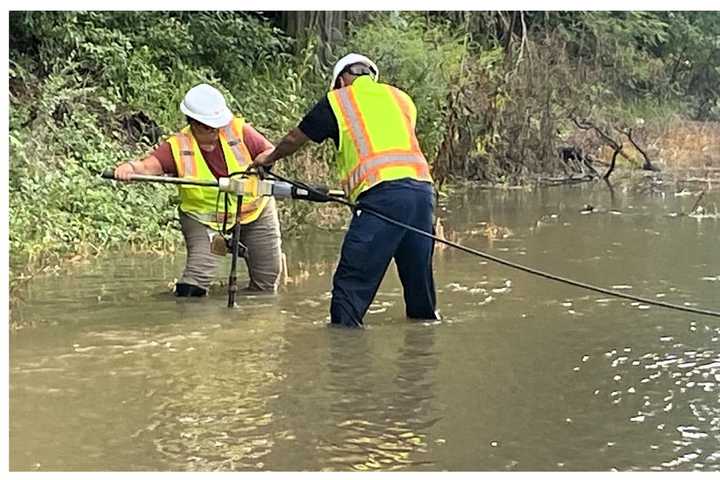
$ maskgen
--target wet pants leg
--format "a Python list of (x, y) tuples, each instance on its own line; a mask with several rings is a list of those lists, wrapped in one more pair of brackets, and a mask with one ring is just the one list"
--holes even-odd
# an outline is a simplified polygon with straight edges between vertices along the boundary
[(179, 213), (182, 231), (185, 241), (187, 253), (186, 265), (178, 284), (192, 285), (207, 290), (217, 270), (221, 257), (214, 255), (210, 252), (210, 238), (214, 231), (188, 215), (181, 211)]
[[(275, 291), (280, 273), (281, 261), (281, 241), (278, 217), (274, 199), (271, 200), (255, 222), (240, 226), (240, 240), (247, 248), (246, 262), (250, 278), (248, 291)], [(214, 279), (220, 263), (224, 257), (215, 255), (210, 252), (211, 237), (217, 233), (181, 211), (180, 220), (187, 251), (187, 257), (185, 269), (178, 284), (193, 286), (208, 290), (210, 283)]]
[[(331, 323), (358, 328), (363, 325), (363, 318), (375, 295), (391, 259), (395, 258), (403, 287), (407, 315), (412, 318), (435, 318), (435, 304), (436, 300), (432, 272), (432, 240), (391, 224), (369, 213), (360, 211), (353, 218), (342, 245), (341, 257), (333, 279), (333, 288), (331, 306)], [(369, 207), (402, 222), (432, 233), (433, 200), (432, 188), (429, 183), (405, 180), (383, 183), (366, 192), (360, 197), (359, 205)]]
[[(433, 276), (432, 263), (434, 247), (434, 240), (412, 232), (406, 231), (395, 253), (394, 257), (402, 285), (407, 317), (414, 319), (439, 319), (436, 310), (436, 295)], [(413, 218), (411, 224), (424, 231), (434, 233), (433, 222), (433, 203), (432, 196), (422, 198)]]
[(248, 268), (249, 278), (248, 291), (255, 291), (276, 292), (281, 271), (281, 236), (277, 210), (274, 198), (271, 198), (259, 218), (248, 224), (241, 226), (240, 235), (240, 240), (247, 248), (247, 254), (245, 260)]
[(364, 324), (362, 319), (373, 299), (401, 238), (400, 228), (392, 225), (368, 213), (360, 211), (355, 213), (343, 242), (340, 261), (334, 275), (331, 305), (331, 323), (351, 327), (360, 327)]

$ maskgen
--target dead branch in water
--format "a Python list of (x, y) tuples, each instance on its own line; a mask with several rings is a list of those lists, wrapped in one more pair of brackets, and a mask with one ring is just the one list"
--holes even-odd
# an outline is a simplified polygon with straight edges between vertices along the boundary
[(620, 148), (615, 149), (609, 166), (608, 167), (602, 178), (607, 181), (608, 181), (609, 177), (613, 171), (615, 167), (616, 163), (616, 159), (618, 155), (621, 151), (623, 147), (622, 143), (619, 147)]
[(610, 165), (602, 177), (603, 179), (607, 180), (613, 171), (615, 167), (618, 154), (621, 154), (623, 148), (623, 144), (618, 142), (592, 123), (586, 120), (581, 122), (573, 116), (571, 114), (569, 117), (577, 127), (583, 130), (592, 130), (612, 148), (614, 152), (611, 160)]
[(568, 177), (542, 177), (537, 180), (541, 183), (550, 186), (556, 186), (570, 184), (574, 184), (584, 182), (588, 182), (593, 181), (596, 177), (590, 174), (586, 174), (580, 175), (572, 175)]
[(645, 160), (641, 168), (644, 170), (655, 171), (660, 171), (660, 169), (654, 166), (651, 162), (647, 154), (637, 143), (632, 137), (632, 129), (630, 128), (625, 129), (617, 129), (626, 136), (632, 144), (643, 156)]

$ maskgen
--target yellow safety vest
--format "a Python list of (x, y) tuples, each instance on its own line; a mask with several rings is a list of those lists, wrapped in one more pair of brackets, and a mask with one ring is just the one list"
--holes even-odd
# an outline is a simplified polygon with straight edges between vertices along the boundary
[(339, 140), (336, 161), (341, 175), (343, 189), (351, 200), (355, 200), (361, 193), (384, 181), (408, 178), (432, 183), (428, 164), (420, 148), (415, 134), (416, 108), (410, 97), (404, 92), (390, 85), (375, 82), (368, 76), (360, 76), (350, 86), (328, 92), (328, 98), (339, 127)]
[[(228, 203), (227, 218), (225, 219), (225, 209), (224, 194), (216, 187), (204, 187), (185, 185), (179, 185), (180, 209), (185, 213), (211, 228), (220, 231), (225, 220), (227, 229), (235, 224), (237, 209), (236, 195), (228, 193)], [(179, 177), (191, 179), (208, 180), (216, 180), (205, 161), (198, 145), (188, 126), (168, 140), (173, 154)], [(219, 136), (229, 174), (245, 171), (251, 163), (251, 156), (243, 140), (243, 132), (244, 119), (236, 117), (227, 125), (219, 130)], [(241, 209), (241, 224), (247, 224), (257, 220), (270, 197), (255, 197), (247, 195), (243, 197)]]

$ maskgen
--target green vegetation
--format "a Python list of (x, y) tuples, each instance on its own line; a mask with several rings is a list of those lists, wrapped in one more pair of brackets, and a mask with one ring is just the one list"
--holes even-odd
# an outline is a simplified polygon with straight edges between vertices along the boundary
[[(556, 150), (574, 128), (569, 116), (617, 125), (630, 124), (636, 117), (674, 114), (697, 120), (720, 119), (720, 15), (713, 12), (558, 12), (520, 12), (347, 13), (339, 24), (340, 40), (309, 34), (293, 15), (303, 19), (303, 13), (260, 14), (229, 12), (10, 12), (10, 235), (11, 287), (40, 270), (57, 267), (65, 259), (109, 249), (129, 247), (162, 251), (174, 248), (180, 237), (173, 224), (175, 189), (165, 186), (116, 184), (99, 180), (94, 174), (104, 168), (147, 153), (162, 136), (178, 129), (184, 122), (177, 106), (188, 87), (205, 81), (221, 87), (233, 107), (273, 141), (295, 125), (310, 106), (327, 92), (328, 73), (334, 60), (348, 51), (359, 51), (373, 57), (381, 68), (381, 79), (409, 91), (419, 107), (419, 137), (439, 181), (453, 176), (492, 182), (521, 182), (533, 175), (558, 169)], [(313, 147), (280, 166), (286, 174), (306, 180), (333, 183), (331, 146)], [(283, 228), (288, 232), (306, 223), (329, 224), (339, 216), (299, 203), (282, 205)], [(293, 37), (277, 26), (293, 24)], [(331, 29), (315, 23), (309, 28)]]

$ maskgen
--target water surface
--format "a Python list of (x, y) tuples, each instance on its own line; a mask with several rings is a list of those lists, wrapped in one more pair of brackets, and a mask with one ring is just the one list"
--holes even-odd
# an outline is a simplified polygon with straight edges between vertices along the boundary
[[(720, 320), (607, 297), (532, 276), (448, 248), (436, 251), (435, 268), (442, 323), (415, 323), (404, 318), (401, 287), (392, 266), (361, 330), (328, 328), (329, 289), (343, 233), (316, 232), (284, 243), (291, 277), (278, 296), (239, 297), (240, 307), (229, 311), (222, 288), (205, 299), (175, 300), (166, 286), (181, 274), (183, 258), (141, 256), (98, 259), (63, 276), (37, 280), (13, 314), (34, 325), (10, 334), (10, 469), (15, 470), (318, 470), (322, 471), (459, 470), (720, 470)], [(694, 203), (694, 197), (616, 192), (614, 199), (602, 185), (526, 191), (469, 190), (456, 193), (438, 209), (448, 238), (510, 260), (597, 285), (668, 302), (720, 310), (720, 219), (682, 216)], [(720, 197), (708, 192), (703, 201), (711, 210)]]

